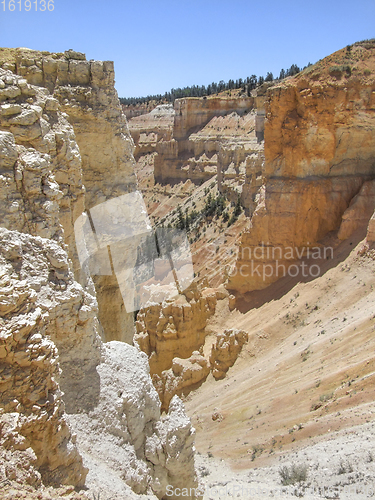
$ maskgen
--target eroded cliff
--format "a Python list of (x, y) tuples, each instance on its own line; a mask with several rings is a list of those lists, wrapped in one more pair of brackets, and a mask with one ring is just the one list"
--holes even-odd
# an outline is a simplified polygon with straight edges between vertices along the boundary
[[(295, 77), (286, 80), (268, 90), (266, 102), (265, 145), (265, 162), (259, 177), (263, 178), (250, 228), (243, 236), (239, 250), (237, 263), (227, 286), (242, 293), (263, 288), (289, 272), (290, 267), (303, 258), (328, 232), (340, 230), (337, 238), (346, 239), (360, 226), (364, 227), (373, 209), (372, 184), (375, 173), (375, 162), (374, 158), (375, 94), (374, 68), (375, 50), (373, 41), (355, 44), (335, 53), (305, 70)], [(251, 180), (244, 188), (249, 191), (254, 187)]]
[[(20, 49), (0, 49), (0, 162), (1, 232), (1, 361), (3, 396), (1, 403), (3, 435), (1, 445), (2, 467), (9, 483), (30, 485), (41, 490), (47, 485), (68, 484), (83, 487), (87, 473), (86, 464), (97, 472), (89, 475), (86, 484), (95, 492), (102, 489), (104, 477), (110, 478), (110, 491), (131, 498), (137, 497), (130, 488), (138, 492), (164, 497), (167, 484), (196, 488), (193, 445), (194, 431), (179, 399), (173, 401), (168, 416), (161, 418), (159, 400), (151, 382), (146, 359), (132, 346), (114, 342), (103, 344), (102, 340), (116, 339), (131, 341), (134, 330), (133, 313), (126, 313), (115, 275), (95, 278), (95, 288), (90, 276), (80, 269), (74, 235), (74, 223), (84, 210), (136, 190), (132, 140), (114, 88), (113, 62), (86, 61), (84, 55), (73, 51), (57, 54)], [(114, 448), (118, 456), (111, 471), (105, 463), (112, 460)], [(76, 429), (77, 435), (72, 437), (68, 423)], [(143, 393), (134, 380), (142, 380)], [(111, 443), (115, 447), (103, 449), (103, 443)], [(107, 426), (101, 426), (104, 417), (109, 421)], [(23, 462), (18, 471), (14, 465)], [(77, 446), (84, 458), (84, 467)], [(94, 464), (90, 452), (96, 457)]]

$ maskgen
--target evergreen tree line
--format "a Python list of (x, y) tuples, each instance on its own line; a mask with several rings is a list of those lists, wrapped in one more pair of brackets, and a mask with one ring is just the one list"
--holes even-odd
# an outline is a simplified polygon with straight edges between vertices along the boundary
[[(207, 217), (214, 218), (218, 218), (222, 217), (224, 223), (228, 223), (228, 227), (233, 224), (237, 220), (243, 209), (241, 203), (239, 195), (237, 201), (238, 202), (234, 205), (234, 209), (230, 217), (227, 207), (227, 201), (224, 195), (219, 193), (216, 197), (206, 191), (205, 194), (208, 194), (204, 206), (200, 212), (194, 209), (190, 213), (186, 207), (185, 214), (180, 206), (177, 207), (177, 218), (174, 225), (169, 224), (169, 228), (175, 227), (181, 230), (191, 231), (195, 223)], [(163, 222), (160, 227), (164, 227)]]
[[(146, 103), (153, 101), (164, 103), (173, 103), (175, 99), (187, 97), (203, 97), (219, 93), (226, 90), (234, 90), (241, 89), (250, 96), (252, 90), (266, 82), (270, 82), (275, 80), (274, 76), (272, 72), (267, 72), (266, 77), (253, 75), (244, 79), (240, 78), (237, 80), (230, 79), (227, 83), (222, 80), (218, 83), (213, 82), (207, 86), (199, 86), (195, 85), (182, 88), (172, 89), (164, 94), (150, 95), (142, 97), (119, 98), (122, 105), (134, 105)], [(296, 75), (303, 69), (312, 65), (310, 63), (303, 68), (299, 68), (295, 63), (287, 70), (281, 69), (279, 76), (276, 80), (282, 80), (287, 77)]]

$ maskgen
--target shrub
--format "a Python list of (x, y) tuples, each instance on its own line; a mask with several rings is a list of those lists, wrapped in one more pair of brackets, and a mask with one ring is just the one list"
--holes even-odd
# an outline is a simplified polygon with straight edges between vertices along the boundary
[(297, 465), (293, 463), (291, 467), (285, 466), (280, 467), (279, 474), (281, 478), (281, 483), (283, 486), (292, 485), (299, 483), (303, 481), (306, 481), (307, 477), (308, 465), (304, 464)]
[(350, 76), (352, 72), (352, 69), (350, 65), (336, 65), (338, 66), (333, 66), (329, 68), (329, 72), (332, 76), (339, 77), (344, 73), (346, 73), (347, 76)]
[(260, 445), (253, 445), (252, 448), (251, 460), (254, 461), (256, 457), (261, 455), (264, 450), (264, 448)]

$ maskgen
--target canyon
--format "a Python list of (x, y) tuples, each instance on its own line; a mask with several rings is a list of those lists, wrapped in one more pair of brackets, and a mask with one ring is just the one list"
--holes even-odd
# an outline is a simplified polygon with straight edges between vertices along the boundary
[[(375, 41), (353, 43), (292, 77), (258, 86), (249, 97), (239, 89), (205, 97), (176, 99), (173, 104), (121, 106), (114, 85), (114, 63), (87, 60), (84, 54), (72, 50), (56, 54), (25, 49), (0, 49), (0, 369), (1, 373), (0, 460), (2, 498), (145, 498), (179, 498), (184, 487), (188, 498), (211, 498), (209, 489), (236, 481), (242, 487), (280, 488), (280, 465), (291, 467), (295, 460), (305, 463), (311, 485), (352, 485), (355, 473), (359, 484), (368, 487), (374, 464), (365, 458), (374, 408), (372, 393), (374, 371), (373, 312), (375, 264)], [(181, 231), (180, 246), (163, 251), (163, 231)], [(144, 301), (137, 306), (130, 300), (139, 280)], [(357, 448), (350, 447), (350, 436), (357, 436)], [(180, 269), (193, 277), (181, 281)], [(351, 459), (352, 467), (339, 467)], [(274, 498), (271, 491), (260, 498)], [(322, 498), (320, 491), (310, 498)]]

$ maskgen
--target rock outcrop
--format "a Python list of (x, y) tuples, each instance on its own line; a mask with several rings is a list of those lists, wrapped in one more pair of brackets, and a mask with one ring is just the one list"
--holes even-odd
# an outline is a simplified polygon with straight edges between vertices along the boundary
[[(73, 223), (83, 210), (83, 199), (82, 182), (86, 189), (85, 208), (89, 209), (107, 200), (136, 190), (136, 179), (134, 171), (133, 143), (114, 85), (114, 67), (112, 62), (86, 61), (84, 54), (68, 51), (63, 54), (53, 54), (25, 49), (0, 49), (0, 66), (20, 75), (4, 74), (5, 88), (0, 90), (0, 101), (4, 102), (1, 114), (1, 126), (6, 127), (14, 135), (16, 143), (35, 148), (40, 154), (49, 155), (56, 182), (61, 186), (64, 196), (56, 192), (53, 182), (46, 179), (44, 190), (52, 197), (55, 204), (49, 203), (44, 206), (51, 220), (56, 209), (56, 199), (60, 198), (61, 223), (64, 227), (66, 241), (72, 248), (70, 254), (74, 258), (74, 240)], [(126, 312), (116, 279), (113, 275), (93, 277), (96, 288), (100, 320), (106, 333), (106, 340), (120, 340), (131, 341), (134, 331), (132, 314)], [(23, 109), (7, 104), (11, 99)], [(79, 272), (78, 260), (74, 259), (75, 271)], [(56, 119), (63, 121), (62, 126), (56, 123)], [(26, 155), (25, 162), (33, 160)], [(81, 282), (85, 278), (75, 275)], [(45, 214), (40, 214), (44, 221)]]
[[(249, 231), (244, 233), (240, 247), (236, 266), (229, 280), (228, 288), (242, 292), (264, 288), (285, 274), (298, 259), (296, 254), (303, 255), (329, 232), (339, 230), (344, 215), (340, 238), (346, 237), (367, 220), (372, 210), (372, 198), (365, 193), (371, 190), (370, 185), (361, 186), (375, 176), (374, 163), (375, 140), (373, 132), (375, 125), (375, 81), (367, 67), (373, 65), (375, 55), (374, 44), (357, 43), (349, 49), (343, 49), (305, 70), (295, 77), (286, 80), (268, 90), (266, 101), (265, 144), (265, 162), (262, 174), (264, 186), (260, 190)], [(253, 182), (248, 182), (245, 189), (250, 193), (242, 195), (251, 199), (254, 194), (252, 190)], [(362, 215), (354, 215), (354, 210), (359, 210)], [(346, 212), (352, 200), (352, 208)], [(294, 252), (287, 252), (286, 248), (291, 248)]]
[[(1, 270), (0, 315), (1, 332), (0, 345), (2, 397), (0, 423), (2, 430), (0, 445), (1, 466), (6, 478), (33, 486), (69, 484), (80, 488), (93, 461), (84, 452), (86, 440), (95, 438), (101, 468), (113, 455), (111, 444), (127, 465), (126, 472), (116, 476), (119, 483), (110, 486), (128, 498), (135, 497), (129, 487), (161, 497), (165, 496), (166, 483), (181, 487), (196, 487), (194, 464), (194, 432), (179, 400), (174, 399), (167, 417), (160, 418), (160, 405), (149, 375), (146, 358), (134, 347), (119, 343), (103, 344), (101, 339), (116, 338), (131, 341), (134, 330), (133, 313), (126, 313), (115, 276), (102, 276), (95, 280), (95, 289), (90, 277), (80, 268), (74, 236), (74, 223), (83, 211), (135, 191), (133, 143), (114, 88), (113, 62), (86, 61), (84, 55), (73, 51), (57, 54), (20, 49), (0, 49), (0, 226), (0, 266)], [(78, 437), (72, 435), (67, 420), (73, 426), (77, 426)], [(85, 482), (89, 487), (96, 482), (91, 473)], [(85, 467), (75, 444), (83, 451)], [(87, 437), (87, 428), (97, 433)], [(86, 429), (81, 429), (79, 422), (88, 424)], [(104, 442), (109, 446), (104, 450), (100, 445)], [(136, 262), (136, 252), (129, 256)]]
[[(1, 228), (0, 235), (1, 290), (0, 295), (1, 331), (0, 346), (1, 368), (1, 414), (0, 419), (2, 430), (1, 447), (8, 451), (5, 468), (8, 479), (20, 479), (33, 486), (40, 486), (41, 480), (48, 484), (72, 484), (80, 487), (84, 484), (87, 471), (82, 464), (82, 460), (73, 442), (64, 415), (64, 407), (60, 385), (59, 356), (65, 369), (61, 385), (66, 391), (71, 391), (67, 397), (70, 404), (82, 405), (81, 399), (89, 403), (94, 391), (81, 370), (85, 362), (85, 344), (93, 341), (94, 328), (84, 329), (96, 311), (93, 301), (73, 279), (68, 267), (66, 256), (59, 245), (51, 241)], [(11, 465), (15, 458), (23, 461), (22, 469), (27, 471), (23, 479), (21, 471), (13, 473)], [(86, 360), (87, 365), (95, 364), (97, 357), (93, 356)], [(55, 347), (61, 343), (61, 350)], [(75, 328), (82, 330), (76, 333)]]
[(161, 303), (150, 305), (138, 313), (136, 324), (137, 332), (134, 339), (142, 351), (148, 355), (151, 375), (156, 374), (160, 376), (162, 372), (172, 367), (173, 358), (189, 358), (193, 352), (199, 349), (204, 343), (206, 334), (205, 329), (208, 318), (215, 312), (217, 299), (215, 291), (207, 288), (202, 291), (194, 283), (176, 299), (166, 300)]
[(167, 410), (174, 395), (185, 395), (197, 388), (205, 381), (210, 371), (210, 366), (208, 361), (199, 351), (194, 351), (190, 357), (186, 359), (176, 358), (172, 359), (172, 367), (168, 370), (163, 371), (160, 377), (156, 373), (153, 377), (153, 381), (162, 403), (162, 410)]
[(243, 344), (248, 340), (248, 336), (247, 332), (240, 330), (233, 329), (229, 330), (225, 330), (223, 333), (216, 336), (216, 342), (212, 346), (210, 358), (210, 362), (212, 373), (216, 380), (224, 378), (227, 371), (235, 362), (242, 349)]
[[(139, 494), (152, 492), (159, 498), (166, 498), (166, 490), (168, 485), (179, 488), (197, 489), (198, 483), (195, 475), (193, 445), (195, 432), (184, 410), (181, 400), (176, 396), (172, 401), (167, 415), (161, 418), (160, 411), (160, 401), (149, 375), (146, 355), (125, 343), (109, 342), (104, 345), (102, 361), (98, 368), (100, 383), (100, 392), (98, 406), (88, 415), (76, 415), (68, 417), (77, 435), (80, 450), (83, 456), (91, 465), (89, 475), (95, 483), (96, 476), (105, 477), (104, 481), (115, 485), (116, 494), (122, 497), (126, 492), (123, 481)], [(195, 498), (194, 493), (188, 498)]]

